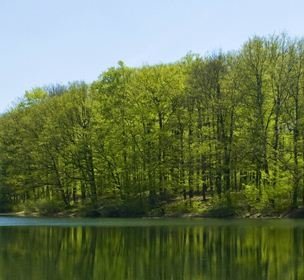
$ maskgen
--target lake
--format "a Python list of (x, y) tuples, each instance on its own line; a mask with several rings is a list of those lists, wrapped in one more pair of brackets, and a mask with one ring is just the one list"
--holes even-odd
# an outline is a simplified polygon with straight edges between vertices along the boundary
[(197, 219), (127, 219), (31, 218), (0, 217), (0, 279), (34, 280), (51, 279), (69, 279), (73, 280), (82, 279), (88, 280), (93, 279), (141, 279), (191, 279), (212, 279), (257, 280), (268, 279), (281, 280), (304, 279), (304, 220), (235, 220)]

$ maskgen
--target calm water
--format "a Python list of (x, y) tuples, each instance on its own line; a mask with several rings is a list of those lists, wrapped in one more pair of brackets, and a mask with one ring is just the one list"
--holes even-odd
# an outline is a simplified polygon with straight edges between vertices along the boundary
[(253, 280), (268, 279), (281, 280), (304, 279), (304, 221), (282, 220), (253, 221), (241, 220), (197, 220), (175, 219), (166, 220), (132, 219), (54, 219), (0, 217), (0, 279), (8, 280), (15, 279), (21, 280), (26, 279), (34, 280), (51, 279), (69, 279), (73, 280), (82, 279), (86, 280), (95, 279), (138, 279), (142, 280), (149, 279), (215, 279)]

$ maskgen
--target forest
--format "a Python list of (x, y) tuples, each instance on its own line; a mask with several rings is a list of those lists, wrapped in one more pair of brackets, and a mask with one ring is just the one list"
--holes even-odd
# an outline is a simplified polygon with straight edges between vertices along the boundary
[(156, 216), (195, 213), (199, 215), (249, 215), (257, 213), (268, 215), (279, 215), (291, 209), (302, 208), (304, 202), (304, 40), (282, 34), (264, 37), (252, 37), (237, 51), (225, 52), (219, 51), (203, 56), (191, 53), (174, 63), (129, 67), (122, 62), (104, 72), (93, 83), (75, 82), (65, 85), (54, 85), (31, 89), (8, 111), (0, 115), (0, 212), (22, 210), (44, 214), (74, 211), (88, 215), (117, 216)]

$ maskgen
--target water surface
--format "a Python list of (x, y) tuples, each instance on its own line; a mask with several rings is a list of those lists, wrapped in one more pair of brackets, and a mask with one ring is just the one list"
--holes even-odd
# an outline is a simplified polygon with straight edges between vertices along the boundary
[(32, 280), (51, 279), (89, 279), (199, 279), (208, 280), (224, 279), (245, 280), (270, 279), (281, 280), (304, 279), (304, 221), (286, 220), (249, 220), (175, 219), (60, 219), (0, 217), (0, 279), (28, 279)]

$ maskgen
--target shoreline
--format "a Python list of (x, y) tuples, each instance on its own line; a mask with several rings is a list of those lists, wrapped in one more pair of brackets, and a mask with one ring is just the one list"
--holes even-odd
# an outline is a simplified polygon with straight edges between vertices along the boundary
[(0, 217), (14, 217), (37, 218), (93, 218), (126, 218), (124, 219), (133, 218), (165, 218), (172, 219), (176, 218), (189, 219), (195, 218), (214, 219), (245, 219), (243, 220), (258, 219), (304, 219), (304, 208), (296, 208), (276, 215), (257, 213), (252, 213), (254, 214), (247, 213), (243, 215), (215, 215), (207, 212), (202, 214), (194, 213), (172, 213), (165, 215), (156, 215), (152, 216), (146, 215), (111, 216), (101, 215), (89, 215), (89, 213), (83, 213), (75, 211), (74, 212), (64, 211), (56, 213), (45, 215), (38, 212), (30, 212), (20, 211), (16, 212), (0, 213)]

